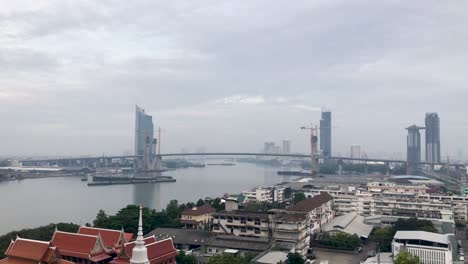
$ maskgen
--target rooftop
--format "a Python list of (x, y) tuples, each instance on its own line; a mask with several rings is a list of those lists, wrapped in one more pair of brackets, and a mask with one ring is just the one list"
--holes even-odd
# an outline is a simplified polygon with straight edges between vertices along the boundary
[(443, 244), (450, 244), (450, 240), (448, 236), (449, 235), (444, 235), (436, 233), (429, 232), (423, 231), (397, 231), (394, 237), (394, 239), (410, 240), (421, 240), (433, 242)]
[(189, 208), (191, 209), (187, 209), (182, 212), (182, 215), (197, 216), (213, 213), (216, 211), (215, 209), (210, 206), (212, 205), (206, 204), (202, 205), (204, 206)]
[(165, 228), (157, 228), (146, 235), (149, 236), (155, 236), (157, 240), (162, 240), (167, 238), (171, 238), (175, 244), (198, 245), (202, 245), (210, 238), (217, 235), (209, 231), (189, 229)]
[(253, 251), (262, 252), (266, 250), (270, 247), (270, 242), (268, 238), (263, 238), (245, 237), (225, 235), (218, 235), (220, 236), (215, 236), (209, 239), (206, 243), (207, 246), (213, 246), (221, 248), (231, 249), (235, 249), (247, 251)]
[(338, 231), (346, 233), (353, 235), (354, 233), (360, 237), (368, 238), (370, 234), (373, 229), (373, 227), (364, 223), (365, 217), (361, 216), (354, 212), (340, 216), (336, 217), (322, 228), (325, 232), (332, 231)]
[(309, 212), (315, 209), (332, 200), (333, 200), (333, 197), (329, 194), (325, 192), (323, 192), (311, 198), (301, 201), (294, 205), (290, 206), (286, 209), (287, 211), (308, 212)]

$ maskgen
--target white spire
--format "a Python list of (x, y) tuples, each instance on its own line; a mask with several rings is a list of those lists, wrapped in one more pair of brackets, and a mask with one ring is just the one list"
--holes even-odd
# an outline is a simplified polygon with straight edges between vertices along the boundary
[(149, 264), (146, 245), (145, 247), (143, 238), (142, 215), (142, 206), (140, 206), (139, 213), (139, 223), (137, 237), (135, 244), (136, 244), (132, 252), (132, 256), (130, 260), (130, 264)]

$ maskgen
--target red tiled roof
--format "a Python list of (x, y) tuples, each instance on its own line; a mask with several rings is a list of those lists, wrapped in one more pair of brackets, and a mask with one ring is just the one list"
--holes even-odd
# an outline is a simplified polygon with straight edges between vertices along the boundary
[(294, 205), (290, 206), (286, 209), (287, 211), (302, 212), (309, 212), (317, 208), (333, 199), (333, 197), (327, 193), (320, 193), (320, 194), (308, 199), (301, 201)]
[(57, 251), (56, 247), (49, 247), (47, 251), (43, 257), (42, 256), (41, 262), (50, 263), (50, 262), (55, 255), (56, 255), (56, 251)]
[(213, 212), (217, 211), (208, 204), (206, 204), (200, 207), (196, 207), (189, 209), (184, 210), (182, 213), (182, 215), (196, 216), (205, 215), (203, 214), (215, 213)]
[(126, 242), (128, 242), (132, 241), (133, 237), (133, 233), (124, 233), (125, 238)]
[[(100, 234), (105, 247), (111, 248), (118, 245), (118, 243), (122, 233), (122, 231), (113, 230), (107, 229), (94, 228), (90, 227), (81, 226), (78, 231), (79, 234), (81, 234), (97, 236)], [(125, 241), (121, 242), (125, 244)]]
[(18, 238), (10, 246), (5, 255), (9, 257), (16, 257), (26, 259), (33, 260), (38, 262), (41, 261), (46, 254), (49, 248), (49, 242), (45, 242), (41, 241)]
[[(56, 231), (52, 239), (51, 244), (59, 248), (61, 254), (65, 256), (73, 256), (83, 258), (84, 254), (88, 256), (89, 259), (89, 255), (92, 254), (96, 244), (99, 241), (97, 236), (79, 234), (66, 232)], [(94, 253), (99, 253), (98, 251)]]
[[(124, 246), (124, 250), (127, 257), (128, 255), (129, 259), (132, 255), (133, 248), (135, 247), (136, 243), (134, 240), (133, 242), (127, 243)], [(156, 238), (153, 236), (149, 236), (151, 237), (144, 238), (144, 241), (145, 245), (151, 244), (156, 242)]]
[[(148, 258), (151, 264), (162, 263), (166, 260), (172, 259), (178, 254), (176, 249), (175, 249), (171, 238), (159, 241), (155, 240), (154, 236), (145, 238), (145, 242), (151, 242), (149, 243), (145, 243), (147, 250)], [(109, 263), (116, 264), (129, 264), (132, 253), (132, 250), (135, 245), (135, 242), (125, 244), (125, 249), (127, 257), (120, 256)]]
[(177, 255), (177, 251), (174, 247), (173, 242), (171, 238), (170, 238), (163, 240), (147, 245), (148, 259), (149, 259), (151, 264), (156, 261), (167, 260), (176, 256)]

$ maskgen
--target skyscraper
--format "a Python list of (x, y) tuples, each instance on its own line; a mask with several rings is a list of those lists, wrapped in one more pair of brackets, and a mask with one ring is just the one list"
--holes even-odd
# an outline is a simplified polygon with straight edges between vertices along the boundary
[(282, 143), (282, 153), (285, 154), (290, 154), (291, 150), (291, 141), (289, 140), (283, 140)]
[(330, 157), (332, 153), (331, 146), (331, 112), (329, 111), (324, 111), (323, 110), (322, 115), (320, 122), (320, 148), (322, 152), (322, 154), (326, 157)]
[(437, 113), (426, 113), (425, 122), (426, 129), (425, 133), (426, 145), (426, 162), (434, 162), (441, 163), (440, 135), (440, 121)]
[(362, 158), (361, 153), (361, 147), (358, 145), (352, 145), (350, 148), (350, 149), (351, 158), (355, 159), (354, 158), (358, 159)]
[(135, 134), (135, 156), (143, 156), (138, 159), (137, 169), (149, 170), (154, 169), (153, 165), (155, 152), (156, 140), (154, 137), (154, 127), (151, 115), (146, 114), (144, 109), (136, 106)]
[(407, 140), (407, 159), (408, 163), (416, 162), (420, 162), (421, 160), (421, 139), (420, 130), (425, 128), (414, 125), (411, 126), (405, 129), (409, 130), (408, 131)]

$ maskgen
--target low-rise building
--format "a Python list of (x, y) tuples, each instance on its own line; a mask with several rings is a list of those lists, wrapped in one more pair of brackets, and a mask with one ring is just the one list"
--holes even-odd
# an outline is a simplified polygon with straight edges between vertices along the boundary
[(245, 202), (248, 203), (259, 203), (264, 202), (268, 203), (277, 202), (283, 202), (285, 197), (284, 196), (284, 192), (285, 188), (281, 186), (276, 186), (272, 187), (257, 187), (247, 191), (243, 191), (242, 194), (246, 198)]
[(292, 213), (282, 210), (271, 210), (269, 222), (270, 222), (270, 228), (272, 236), (272, 240), (277, 243), (286, 244), (290, 244), (292, 249), (300, 254), (305, 255), (310, 244), (310, 228), (307, 213)]
[(173, 242), (176, 249), (181, 250), (188, 251), (201, 248), (209, 239), (217, 234), (209, 231), (201, 230), (190, 229), (168, 228), (157, 228), (146, 235), (150, 237), (154, 236), (158, 241), (166, 239), (171, 238)]
[(221, 212), (217, 212), (213, 214), (213, 232), (220, 234), (223, 234), (239, 236), (244, 236), (262, 238), (260, 237), (267, 238), (269, 237), (268, 229), (269, 231), (269, 218), (268, 213), (253, 212), (241, 211), (223, 211)]
[(430, 188), (423, 184), (399, 184), (391, 182), (369, 182), (367, 185), (367, 190), (370, 192), (385, 192), (404, 193), (423, 194), (427, 193), (425, 192)]
[(418, 256), (423, 264), (452, 264), (457, 254), (457, 246), (453, 244), (454, 238), (449, 237), (452, 235), (445, 235), (422, 231), (397, 231), (392, 242), (392, 251), (395, 259), (401, 251), (406, 251), (413, 255)]
[(217, 254), (230, 253), (242, 256), (248, 253), (255, 254), (259, 254), (265, 251), (271, 247), (271, 243), (270, 239), (266, 238), (244, 237), (225, 235), (219, 235), (211, 238), (207, 241), (202, 249), (201, 253), (210, 256), (216, 255)]
[(74, 264), (74, 262), (69, 261), (62, 259), (58, 249), (52, 245), (48, 242), (26, 239), (21, 238), (17, 237), (16, 240), (12, 240), (9, 245), (5, 253), (6, 258), (0, 260), (0, 264), (32, 264), (36, 263), (43, 264)]
[(212, 215), (216, 210), (208, 204), (204, 204), (204, 205), (184, 210), (181, 215), (180, 221), (184, 226), (184, 228), (191, 229), (204, 229), (209, 230), (212, 220)]
[(301, 201), (294, 205), (287, 207), (286, 211), (290, 212), (307, 213), (310, 224), (310, 234), (314, 235), (318, 233), (322, 227), (333, 219), (335, 215), (333, 203), (333, 198), (329, 193), (323, 192), (305, 200)]
[(112, 251), (106, 249), (100, 235), (96, 236), (65, 232), (56, 230), (51, 241), (51, 245), (57, 247), (63, 259), (74, 262), (91, 264), (94, 263), (96, 264), (104, 262), (104, 263), (109, 262), (113, 259)]

